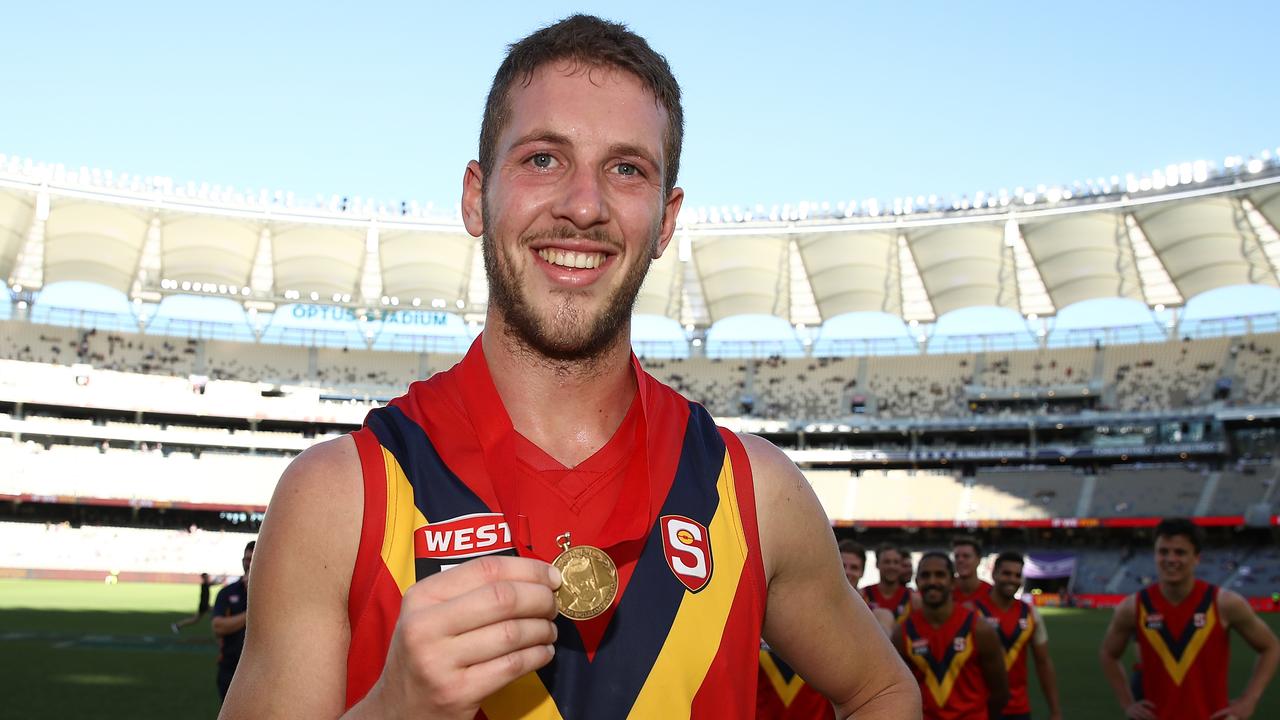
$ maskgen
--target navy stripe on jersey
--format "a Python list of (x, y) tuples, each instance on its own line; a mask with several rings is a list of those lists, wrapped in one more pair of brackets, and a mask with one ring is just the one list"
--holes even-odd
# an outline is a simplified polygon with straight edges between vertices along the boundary
[(789, 684), (792, 679), (796, 674), (794, 670), (777, 654), (771, 650), (767, 650), (768, 654), (783, 680)]
[[(958, 632), (948, 639), (945, 653), (942, 659), (935, 659), (931, 648), (926, 648), (924, 653), (915, 655), (924, 658), (936, 682), (943, 683), (957, 652), (954, 639), (968, 636), (976, 614), (970, 613), (959, 628)], [(921, 640), (922, 637), (911, 618), (905, 624), (907, 635), (913, 641)]]
[[(1166, 622), (1162, 622), (1158, 629), (1153, 628), (1159, 635), (1175, 661), (1180, 661), (1184, 652), (1197, 632), (1205, 628), (1198, 628), (1193, 621), (1189, 620), (1184, 627), (1179, 638), (1174, 638)], [(1194, 611), (1195, 614), (1208, 613), (1216, 594), (1216, 587), (1212, 585), (1207, 585), (1204, 593)], [(1139, 591), (1139, 597), (1146, 611), (1147, 615), (1158, 614), (1148, 588)]]
[(372, 429), (380, 444), (394, 455), (413, 487), (415, 503), (428, 522), (435, 523), (470, 514), (494, 512), (448, 468), (435, 449), (423, 428), (394, 406), (387, 406), (370, 411), (365, 424)]
[[(574, 621), (557, 616), (559, 639), (553, 661), (537, 671), (565, 720), (627, 717), (662, 649), (686, 591), (668, 567), (659, 523), (654, 524), (630, 580), (592, 660), (588, 660)], [(708, 527), (720, 503), (716, 485), (726, 459), (724, 442), (709, 415), (698, 405), (692, 404), (675, 479), (659, 514), (682, 514)]]
[[(1006, 652), (1012, 648), (1024, 630), (1019, 622), (1015, 627), (1009, 634), (1005, 633), (1002, 623), (998, 622), (991, 625), (996, 631)], [(998, 618), (994, 609), (988, 607), (980, 601), (975, 603), (975, 607), (985, 617)], [(1019, 602), (1019, 621), (1027, 619), (1030, 612), (1028, 604)]]
[[(490, 508), (447, 467), (435, 449), (423, 428), (405, 415), (397, 406), (388, 406), (370, 411), (365, 423), (374, 433), (379, 443), (394, 456), (413, 487), (415, 506), (431, 524), (470, 514), (493, 512)], [(431, 558), (415, 558), (415, 579), (421, 580), (442, 570), (447, 561)], [(513, 548), (492, 554), (502, 555), (515, 555)]]

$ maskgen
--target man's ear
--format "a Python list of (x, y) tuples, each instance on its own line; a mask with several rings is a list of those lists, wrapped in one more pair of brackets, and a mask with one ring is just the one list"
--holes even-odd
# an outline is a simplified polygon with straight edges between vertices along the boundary
[(483, 172), (478, 162), (473, 160), (468, 163), (464, 172), (461, 209), (464, 225), (469, 234), (475, 237), (479, 237), (485, 232), (483, 214)]
[(660, 234), (653, 258), (657, 259), (662, 256), (673, 237), (677, 219), (684, 199), (684, 190), (679, 187), (674, 187), (668, 195), (664, 203)]

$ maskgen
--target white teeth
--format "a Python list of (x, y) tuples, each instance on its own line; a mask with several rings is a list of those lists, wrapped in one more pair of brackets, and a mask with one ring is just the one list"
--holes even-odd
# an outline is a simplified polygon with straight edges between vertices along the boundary
[(546, 248), (538, 251), (539, 256), (548, 263), (559, 266), (578, 269), (592, 269), (597, 268), (604, 262), (604, 254), (557, 250)]

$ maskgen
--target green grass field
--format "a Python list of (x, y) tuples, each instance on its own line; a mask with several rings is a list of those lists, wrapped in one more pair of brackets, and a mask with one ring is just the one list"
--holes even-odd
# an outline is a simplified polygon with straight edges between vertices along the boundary
[[(213, 677), (216, 651), (207, 619), (174, 637), (168, 624), (194, 610), (199, 591), (196, 585), (123, 584), (115, 585), (61, 581), (0, 580), (0, 672), (6, 691), (0, 701), (0, 718), (132, 718), (214, 718), (219, 706)], [(1066, 718), (1122, 717), (1103, 682), (1095, 659), (1097, 647), (1109, 617), (1107, 611), (1045, 610)], [(1231, 691), (1238, 692), (1249, 672), (1254, 654), (1233, 636)], [(1280, 693), (1273, 684), (1254, 718), (1280, 718)], [(1032, 689), (1033, 709), (1038, 718), (1046, 715), (1038, 688)], [(1280, 629), (1280, 615), (1265, 616), (1273, 628)]]

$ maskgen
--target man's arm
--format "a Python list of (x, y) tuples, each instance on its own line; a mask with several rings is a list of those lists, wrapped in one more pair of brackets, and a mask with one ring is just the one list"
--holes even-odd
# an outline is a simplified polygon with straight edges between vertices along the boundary
[(1123, 661), (1123, 657), (1129, 641), (1136, 629), (1136, 612), (1134, 596), (1129, 596), (1117, 607), (1104, 637), (1099, 653), (1099, 660), (1105, 677), (1122, 709), (1126, 712), (1127, 717), (1137, 720), (1155, 720), (1155, 704), (1149, 699), (1135, 701), (1127, 677)]
[(810, 685), (834, 701), (837, 717), (846, 718), (857, 712), (860, 719), (875, 720), (918, 718), (922, 710), (918, 688), (867, 605), (857, 599), (844, 574), (828, 518), (803, 475), (780, 450), (758, 437), (741, 436), (752, 465), (762, 551), (768, 588), (768, 601), (763, 633), (766, 640)]
[(986, 621), (976, 621), (974, 633), (981, 671), (988, 690), (988, 715), (993, 718), (1000, 717), (1010, 697), (1007, 673), (1004, 662), (1003, 647), (994, 629)]
[(349, 641), (346, 597), (359, 541), (363, 501), (361, 473), (354, 442), (349, 436), (318, 444), (297, 457), (285, 471), (275, 490), (255, 548), (252, 572), (252, 621), (248, 626), (244, 650), (220, 718), (279, 717), (337, 718), (345, 705), (346, 657)]
[(231, 615), (214, 615), (211, 622), (214, 635), (218, 637), (223, 637), (237, 632), (246, 627), (247, 612), (242, 612)]
[(1234, 629), (1258, 655), (1249, 680), (1243, 692), (1225, 708), (1215, 712), (1212, 718), (1235, 718), (1245, 720), (1253, 715), (1265, 689), (1275, 673), (1280, 662), (1280, 642), (1272, 631), (1257, 615), (1242, 596), (1232, 591), (1220, 590), (1218, 601), (1219, 610), (1230, 629)]
[(872, 611), (875, 618), (885, 632), (886, 637), (892, 638), (897, 627), (893, 614), (889, 610), (882, 608), (876, 608)]
[(1031, 649), (1040, 686), (1049, 708), (1049, 720), (1061, 720), (1061, 713), (1055, 668), (1049, 652), (1047, 632), (1039, 613), (1033, 606), (1031, 609), (1036, 627), (1032, 641)]
[[(310, 448), (291, 463), (277, 486), (254, 553), (251, 609), (244, 651), (220, 718), (335, 718), (342, 714), (346, 699), (346, 663), (350, 640), (347, 602), (363, 517), (363, 484), (357, 450), (349, 435)], [(395, 718), (404, 717), (471, 720), (483, 699), (515, 679), (547, 663), (553, 654), (555, 605), (554, 592), (560, 577), (547, 563), (524, 558), (491, 556), (472, 560), (413, 584), (405, 592), (381, 675), (367, 696), (348, 711), (348, 718)]]

